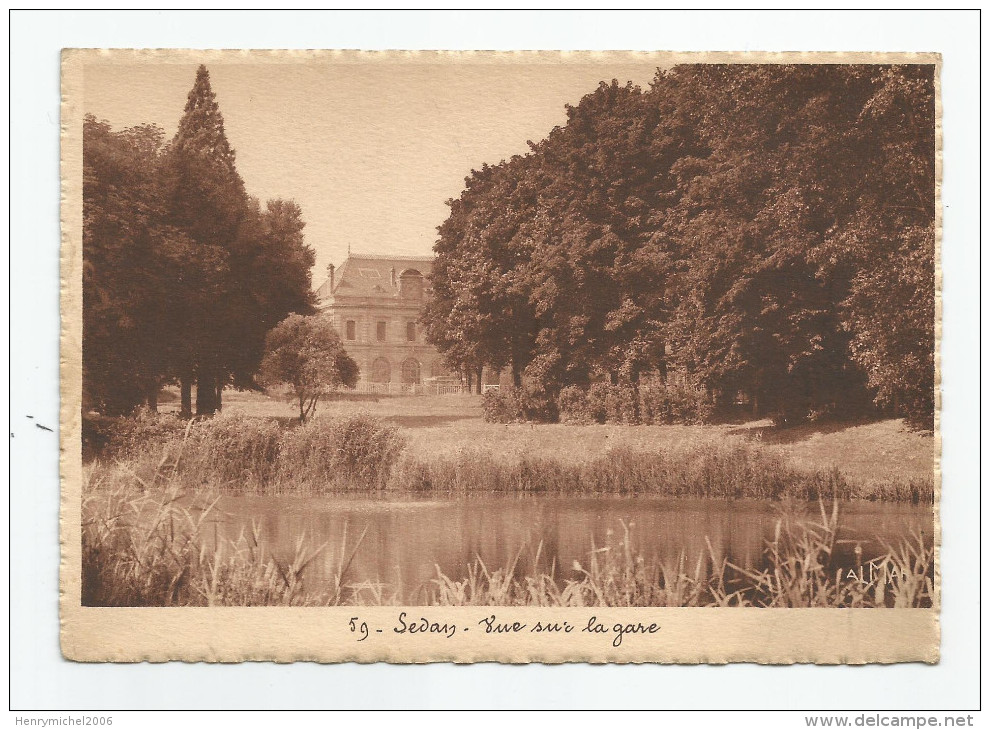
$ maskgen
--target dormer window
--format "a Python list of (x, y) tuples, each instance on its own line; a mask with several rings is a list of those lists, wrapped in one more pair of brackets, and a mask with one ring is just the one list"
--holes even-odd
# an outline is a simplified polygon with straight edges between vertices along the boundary
[(399, 276), (399, 294), (400, 298), (418, 300), (422, 299), (425, 286), (424, 277), (418, 270), (412, 269), (405, 269)]

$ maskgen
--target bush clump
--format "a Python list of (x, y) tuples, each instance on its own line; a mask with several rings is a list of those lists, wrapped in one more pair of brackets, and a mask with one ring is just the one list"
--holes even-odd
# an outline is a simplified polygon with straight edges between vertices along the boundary
[(287, 428), (274, 419), (257, 418), (234, 412), (192, 422), (161, 416), (162, 424), (156, 427), (151, 420), (130, 426), (133, 435), (116, 447), (118, 454), (127, 449), (127, 466), (135, 476), (150, 485), (167, 475), (179, 477), (186, 486), (207, 487), (223, 491), (268, 493), (290, 491), (324, 492), (381, 489), (388, 484), (405, 443), (397, 428), (366, 415), (316, 419), (298, 427)]
[(97, 457), (113, 459), (130, 459), (182, 433), (186, 429), (188, 422), (174, 415), (158, 414), (142, 407), (129, 417), (115, 417), (84, 415), (82, 421), (82, 438), (83, 456), (87, 461)]
[(585, 389), (575, 385), (563, 387), (557, 399), (560, 422), (584, 425), (599, 422), (597, 415), (591, 406), (589, 394)]
[(405, 439), (398, 432), (397, 428), (366, 415), (357, 415), (339, 419), (317, 419), (285, 433), (282, 444), (278, 477), (282, 487), (308, 482), (320, 491), (383, 489), (388, 483), (395, 465), (405, 446)]
[(515, 387), (486, 392), (483, 397), (483, 411), (486, 422), (507, 423), (532, 421), (541, 422), (555, 422), (558, 418), (558, 406), (556, 401), (540, 389), (531, 388)]
[(557, 399), (557, 404), (561, 422), (587, 424), (591, 423), (665, 425), (677, 423), (696, 424), (710, 421), (713, 411), (713, 405), (703, 390), (678, 383), (651, 380), (642, 382), (636, 386), (626, 383), (612, 384), (605, 382), (592, 383), (587, 389), (576, 386), (568, 386), (562, 389)]
[(640, 385), (639, 392), (641, 419), (643, 423), (654, 425), (665, 425), (677, 423), (692, 424), (700, 424), (710, 422), (714, 411), (714, 405), (703, 389), (697, 388), (683, 383), (652, 381)]

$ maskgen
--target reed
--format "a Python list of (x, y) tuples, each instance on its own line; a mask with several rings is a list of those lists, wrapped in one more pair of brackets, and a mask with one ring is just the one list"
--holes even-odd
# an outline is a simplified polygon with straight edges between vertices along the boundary
[(708, 556), (701, 555), (693, 565), (688, 565), (683, 552), (675, 562), (651, 561), (636, 550), (627, 526), (618, 544), (591, 549), (587, 565), (575, 563), (571, 576), (560, 581), (554, 571), (519, 574), (518, 558), (507, 566), (492, 570), (479, 559), (468, 567), (466, 577), (457, 581), (439, 572), (426, 594), (427, 603), (443, 605), (496, 605), (630, 607), (731, 607), (928, 608), (934, 604), (934, 550), (919, 533), (904, 540), (873, 561), (870, 571), (836, 567), (832, 559), (838, 527), (838, 506), (835, 502), (830, 513), (822, 504), (818, 520), (789, 509), (782, 512), (773, 539), (767, 542), (763, 569), (747, 570), (717, 557), (709, 544)]
[(337, 554), (328, 556), (336, 567), (328, 584), (314, 590), (304, 585), (303, 575), (312, 562), (331, 548), (328, 544), (315, 545), (301, 534), (291, 555), (283, 559), (270, 554), (258, 523), (231, 540), (220, 536), (217, 521), (224, 518), (217, 510), (218, 496), (184, 492), (164, 474), (151, 486), (124, 469), (86, 479), (82, 507), (82, 604), (89, 606), (173, 606), (334, 605), (353, 602), (346, 579), (354, 556), (365, 535), (349, 548), (345, 532)]
[[(486, 449), (463, 449), (449, 455), (427, 459), (406, 455), (398, 463), (389, 484), (391, 490), (452, 495), (458, 494), (516, 492), (555, 494), (601, 494), (738, 499), (780, 500), (786, 498), (804, 500), (856, 498), (861, 492), (835, 468), (807, 472), (788, 467), (778, 455), (743, 443), (673, 450), (655, 449), (649, 451), (625, 446), (612, 447), (605, 454), (585, 461), (567, 462), (553, 456), (524, 455), (501, 459)], [(931, 498), (934, 490), (898, 487), (867, 495), (883, 498)]]
[[(483, 443), (429, 454), (407, 448), (407, 440), (395, 426), (363, 414), (313, 420), (303, 426), (288, 429), (274, 420), (233, 414), (198, 422), (187, 422), (183, 431), (146, 425), (134, 429), (114, 461), (93, 461), (97, 473), (121, 466), (144, 484), (158, 482), (163, 469), (186, 489), (224, 492), (326, 494), (353, 491), (461, 495), (481, 493), (600, 494), (771, 500), (859, 499), (934, 503), (934, 479), (894, 479), (854, 485), (835, 467), (812, 470), (795, 468), (773, 449), (736, 439), (702, 444), (619, 444), (586, 459), (547, 450), (504, 452)], [(136, 433), (146, 437), (138, 447)]]
[[(441, 572), (414, 599), (425, 605), (862, 607), (929, 607), (934, 601), (934, 549), (918, 534), (891, 546), (859, 576), (835, 565), (834, 552), (839, 524), (838, 501), (827, 511), (822, 501), (816, 518), (803, 514), (799, 504), (785, 501), (772, 539), (767, 542), (762, 569), (746, 569), (719, 558), (711, 548), (690, 566), (682, 553), (676, 561), (663, 562), (638, 551), (629, 527), (623, 523), (621, 536), (604, 546), (592, 545), (586, 561), (574, 563), (567, 572), (555, 564), (547, 571), (539, 568), (540, 545), (529, 569), (520, 564), (521, 553), (506, 566), (491, 568), (479, 558), (467, 567), (464, 578), (454, 579)], [(152, 480), (140, 478), (128, 469), (89, 471), (84, 487), (82, 549), (82, 603), (94, 606), (139, 606), (399, 604), (404, 596), (403, 586), (377, 581), (352, 582), (349, 577), (352, 562), (365, 537), (363, 533), (352, 543), (345, 528), (339, 545), (314, 544), (301, 534), (291, 555), (279, 558), (267, 551), (265, 537), (256, 523), (232, 540), (220, 536), (216, 493), (184, 492), (176, 469), (162, 464)], [(333, 567), (320, 586), (307, 585), (303, 575), (317, 557)]]

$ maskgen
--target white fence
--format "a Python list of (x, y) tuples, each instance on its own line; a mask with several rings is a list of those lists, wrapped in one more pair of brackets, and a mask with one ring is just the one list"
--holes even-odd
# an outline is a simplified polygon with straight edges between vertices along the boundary
[[(475, 392), (465, 384), (436, 382), (423, 384), (379, 383), (362, 382), (357, 384), (355, 388), (349, 389), (345, 388), (340, 391), (344, 393), (363, 393), (387, 395), (470, 395)], [(500, 389), (498, 384), (482, 385), (482, 391), (486, 392)]]
[[(341, 392), (378, 394), (385, 395), (470, 395), (475, 392), (465, 384), (437, 382), (423, 384), (381, 383), (360, 382), (352, 389), (342, 388)], [(481, 392), (498, 391), (500, 386), (496, 384), (484, 384)]]

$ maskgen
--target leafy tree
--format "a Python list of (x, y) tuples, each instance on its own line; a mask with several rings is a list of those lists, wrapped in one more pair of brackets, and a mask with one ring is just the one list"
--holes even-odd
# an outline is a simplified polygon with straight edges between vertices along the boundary
[[(315, 310), (310, 270), (316, 259), (313, 250), (304, 243), (302, 211), (292, 200), (269, 200), (264, 209), (247, 194), (235, 165), (235, 154), (226, 137), (223, 119), (205, 67), (200, 65), (177, 132), (166, 153), (163, 174), (168, 221), (197, 245), (202, 269), (201, 276), (174, 282), (189, 304), (176, 311), (175, 323), (185, 334), (184, 347), (176, 348), (175, 359), (182, 390), (182, 411), (191, 413), (191, 384), (196, 379), (196, 414), (211, 414), (221, 407), (224, 386), (251, 387), (264, 352), (265, 334), (290, 312), (308, 314)], [(202, 277), (216, 278), (221, 282), (219, 290), (202, 288)]]
[[(264, 354), (266, 334), (290, 313), (309, 314), (315, 312), (315, 295), (312, 291), (310, 270), (315, 262), (315, 253), (305, 242), (302, 231), (305, 226), (299, 206), (292, 201), (270, 200), (264, 209), (252, 198), (228, 255), (230, 273), (225, 295), (217, 304), (218, 316), (224, 325), (219, 331), (218, 350), (219, 354), (218, 387), (230, 382), (237, 388), (254, 388), (254, 378)], [(216, 406), (220, 407), (220, 395), (218, 391)]]
[(144, 401), (156, 408), (158, 387), (168, 380), (176, 351), (183, 348), (184, 333), (176, 324), (176, 314), (192, 302), (173, 285), (176, 280), (188, 283), (207, 297), (215, 296), (218, 277), (209, 275), (223, 269), (220, 261), (204, 270), (188, 237), (165, 221), (160, 194), (159, 173), (163, 132), (150, 124), (114, 133), (108, 124), (89, 116), (84, 122), (83, 157), (83, 340), (84, 400), (86, 407), (112, 414), (125, 414)]
[[(535, 328), (535, 319), (516, 266), (519, 257), (512, 247), (516, 235), (529, 210), (527, 203), (534, 193), (521, 193), (525, 185), (519, 182), (527, 159), (518, 157), (498, 166), (484, 166), (467, 177), (467, 188), (459, 199), (447, 201), (452, 213), (440, 228), (431, 280), (433, 294), (425, 309), (423, 318), (428, 340), (440, 349), (448, 367), (477, 374), (480, 393), (480, 375), (483, 365), (498, 369), (511, 364), (514, 379), (518, 384), (523, 368), (527, 365)], [(507, 205), (506, 196), (513, 196)]]
[(333, 392), (341, 386), (354, 387), (358, 376), (358, 365), (345, 351), (339, 335), (326, 317), (294, 315), (289, 316), (268, 333), (266, 340), (266, 350), (260, 369), (261, 381), (267, 385), (287, 384), (298, 402), (300, 422), (304, 422), (314, 413), (319, 398)]
[(935, 130), (934, 75), (932, 66), (880, 67), (871, 97), (862, 108), (856, 132), (860, 146), (872, 150), (864, 169), (858, 204), (822, 255), (844, 262), (854, 271), (848, 296), (842, 303), (843, 321), (851, 335), (850, 347), (853, 360), (866, 374), (877, 404), (891, 413), (905, 416), (915, 427), (934, 428), (935, 367), (934, 362), (935, 336)]
[(934, 365), (935, 281), (933, 266), (935, 247), (935, 230), (933, 226), (905, 231), (892, 243), (893, 250), (860, 271), (853, 280), (851, 291), (845, 303), (849, 327), (853, 334), (850, 343), (852, 358), (867, 373), (868, 385), (874, 392), (877, 404), (895, 414), (904, 416), (913, 426), (934, 429), (935, 369)]
[(86, 405), (108, 413), (126, 413), (144, 400), (154, 409), (161, 384), (180, 381), (183, 414), (192, 415), (191, 384), (197, 383), (197, 413), (208, 414), (219, 409), (224, 386), (251, 387), (264, 352), (265, 334), (291, 312), (307, 314), (315, 310), (310, 271), (316, 257), (304, 241), (302, 212), (293, 201), (272, 200), (264, 207), (247, 196), (237, 171), (207, 70), (200, 66), (175, 138), (165, 147), (163, 131), (149, 124), (115, 133), (108, 124), (88, 116), (84, 125), (84, 386)]
[(669, 263), (664, 241), (653, 238), (654, 220), (667, 206), (671, 182), (665, 177), (672, 134), (660, 135), (662, 117), (636, 86), (614, 82), (601, 84), (574, 107), (567, 107), (568, 124), (552, 131), (546, 140), (533, 148), (541, 163), (539, 232), (529, 261), (530, 299), (540, 319), (539, 351), (528, 373), (554, 389), (570, 383), (585, 385), (598, 378), (636, 382), (641, 371), (665, 369), (664, 343), (657, 317), (662, 314)]
[(127, 412), (143, 400), (154, 372), (143, 345), (147, 340), (147, 325), (136, 316), (135, 290), (127, 281), (150, 269), (150, 252), (153, 222), (140, 213), (153, 198), (151, 169), (161, 138), (160, 129), (135, 130), (129, 135), (113, 133), (108, 125), (100, 123), (90, 116), (84, 121), (83, 160), (83, 236), (84, 256), (83, 279), (84, 314), (83, 333), (83, 388), (85, 405), (112, 413)]
[(434, 281), (438, 297), (426, 314), (432, 340), (453, 361), (524, 362), (527, 377), (549, 394), (567, 384), (585, 385), (604, 378), (635, 384), (644, 371), (665, 377), (670, 366), (727, 405), (740, 390), (750, 396), (755, 414), (769, 413), (787, 421), (868, 407), (872, 401), (917, 423), (930, 421), (934, 394), (934, 83), (932, 66), (772, 65), (698, 65), (659, 72), (646, 93), (630, 85), (604, 84), (568, 110), (568, 124), (553, 130), (525, 156), (474, 172), (439, 233)]
[[(893, 254), (883, 241), (900, 240), (906, 209), (915, 215), (912, 226), (934, 221), (934, 94), (921, 80), (931, 77), (931, 67), (835, 66), (680, 67), (659, 80), (655, 90), (672, 100), (672, 112), (695, 121), (703, 152), (676, 162), (674, 169), (681, 179), (679, 204), (665, 223), (666, 235), (679, 246), (682, 265), (676, 312), (669, 329), (679, 363), (728, 400), (739, 389), (751, 395), (757, 413), (771, 412), (791, 421), (813, 412), (842, 411), (867, 405), (878, 380), (862, 370), (867, 359), (854, 355), (855, 331), (877, 315), (860, 310), (860, 318), (852, 314), (867, 301), (848, 298), (864, 269), (875, 267), (877, 254), (888, 259)], [(895, 108), (905, 103), (905, 88), (915, 92), (914, 114), (875, 120), (879, 96), (889, 100), (891, 78), (897, 78)], [(934, 351), (933, 337), (915, 340), (918, 356)], [(904, 170), (917, 171), (917, 179), (905, 180)], [(933, 258), (927, 266), (933, 278)]]

